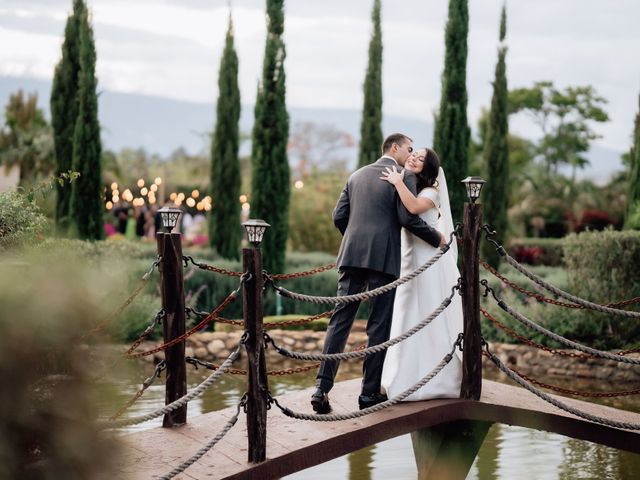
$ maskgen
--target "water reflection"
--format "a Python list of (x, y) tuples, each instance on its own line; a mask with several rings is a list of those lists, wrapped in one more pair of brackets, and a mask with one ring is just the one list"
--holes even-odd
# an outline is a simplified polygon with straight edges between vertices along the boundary
[[(640, 477), (640, 455), (620, 451), (599, 445), (554, 434), (517, 427), (495, 424), (490, 429), (467, 478), (471, 480), (513, 479), (550, 480), (595, 479), (635, 480)], [(410, 435), (404, 435), (371, 446), (309, 469), (287, 476), (286, 480), (314, 480), (321, 478), (352, 480), (372, 480), (415, 479), (417, 475)], [(142, 383), (154, 370), (149, 364), (136, 363), (134, 368), (118, 368), (116, 377), (109, 380), (113, 386), (103, 398), (100, 406), (103, 416), (109, 416), (136, 393)], [(238, 376), (224, 375), (200, 397), (189, 404), (189, 417), (236, 405), (245, 390), (245, 379)], [(313, 374), (308, 372), (293, 375), (269, 377), (270, 389), (275, 396), (312, 386), (314, 382)], [(159, 379), (127, 413), (125, 417), (142, 415), (164, 405), (164, 386)], [(627, 388), (619, 385), (608, 385), (600, 381), (564, 381), (558, 378), (548, 379), (541, 380), (576, 389), (608, 391)], [(615, 399), (596, 399), (600, 403), (629, 410), (640, 411), (640, 400), (636, 397), (622, 397)], [(361, 365), (356, 362), (342, 362), (338, 380), (353, 378), (361, 375)], [(189, 368), (188, 377), (189, 389), (194, 388), (212, 372), (201, 368), (196, 371)], [(161, 426), (162, 418), (141, 424), (124, 428), (123, 433)], [(493, 380), (509, 382), (494, 374)], [(272, 368), (287, 368), (292, 365), (280, 365)], [(491, 375), (489, 370), (485, 376)]]

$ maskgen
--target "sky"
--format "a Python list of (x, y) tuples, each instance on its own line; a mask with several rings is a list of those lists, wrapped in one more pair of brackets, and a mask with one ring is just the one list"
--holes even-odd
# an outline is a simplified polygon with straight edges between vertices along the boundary
[[(265, 0), (88, 0), (95, 32), (99, 88), (214, 104), (217, 97), (217, 76), (231, 4), (239, 62), (239, 80), (243, 105), (253, 103), (261, 70), (266, 29)], [(640, 0), (507, 0), (507, 72), (509, 88), (526, 87), (540, 80), (552, 80), (557, 87), (591, 85), (609, 102), (606, 107), (611, 119), (607, 124), (595, 126), (602, 146), (620, 151), (628, 150), (640, 92)], [(287, 104), (298, 107), (362, 109), (362, 89), (371, 30), (372, 0), (288, 0), (286, 4), (285, 21)], [(440, 80), (444, 59), (444, 37), (448, 0), (382, 0), (383, 60), (383, 113), (431, 121), (440, 99)], [(59, 57), (65, 24), (73, 0), (0, 0), (0, 76), (20, 76), (50, 80)], [(503, 0), (470, 0), (469, 54), (467, 72), (469, 124), (474, 128), (481, 110), (490, 104), (497, 52), (499, 18)], [(511, 118), (510, 131), (533, 138), (540, 132), (524, 114)]]

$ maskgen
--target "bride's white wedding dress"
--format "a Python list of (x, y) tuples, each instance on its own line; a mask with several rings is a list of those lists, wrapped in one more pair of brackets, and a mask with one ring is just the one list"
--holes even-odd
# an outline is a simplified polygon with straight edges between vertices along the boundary
[[(450, 305), (426, 327), (402, 342), (389, 348), (385, 359), (382, 376), (382, 384), (389, 398), (395, 397), (415, 384), (432, 370), (451, 349), (458, 335), (463, 329), (461, 298), (457, 291)], [(457, 266), (457, 246), (452, 244), (452, 248), (447, 252), (432, 266), (412, 280), (398, 287), (395, 299), (390, 337), (394, 338), (410, 329), (431, 314), (451, 292), (460, 275)], [(404, 400), (411, 401), (439, 398), (459, 398), (462, 373), (461, 351), (456, 350), (457, 354), (439, 373), (424, 386)], [(442, 170), (439, 178), (440, 192), (432, 188), (423, 189), (418, 196), (430, 198), (438, 208), (433, 208), (419, 215), (423, 220), (446, 235), (447, 242), (453, 228), (445, 179)], [(402, 260), (401, 267), (401, 276), (408, 274), (424, 264), (439, 251), (403, 228), (401, 235)], [(439, 200), (443, 195), (443, 205)], [(442, 213), (439, 220), (439, 209)]]

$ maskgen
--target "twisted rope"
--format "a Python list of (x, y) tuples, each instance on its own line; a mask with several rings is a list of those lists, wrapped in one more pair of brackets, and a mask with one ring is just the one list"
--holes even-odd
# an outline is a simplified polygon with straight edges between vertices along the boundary
[(336, 421), (347, 420), (361, 417), (384, 409), (400, 402), (425, 385), (439, 373), (452, 359), (456, 348), (460, 345), (462, 338), (462, 334), (460, 334), (451, 351), (443, 357), (443, 359), (438, 363), (434, 369), (425, 376), (417, 383), (397, 396), (393, 398), (370, 407), (361, 410), (343, 414), (310, 414), (295, 412), (290, 409), (279, 404), (275, 398), (270, 398), (286, 416), (301, 420), (324, 421)]
[(349, 303), (359, 301), (364, 301), (386, 293), (411, 280), (429, 268), (436, 262), (449, 250), (450, 241), (438, 250), (440, 251), (423, 265), (414, 271), (390, 283), (369, 291), (359, 293), (350, 295), (332, 297), (320, 296), (314, 296), (293, 292), (286, 289), (275, 284), (272, 277), (267, 278), (275, 290), (283, 296), (297, 300), (317, 304), (330, 304)]
[(203, 456), (220, 441), (237, 422), (239, 415), (241, 406), (243, 406), (246, 399), (246, 393), (238, 404), (236, 412), (232, 418), (228, 421), (218, 435), (217, 435), (203, 447), (196, 452), (193, 456), (172, 470), (167, 474), (161, 477), (160, 480), (169, 480), (185, 470)]
[(617, 428), (632, 430), (640, 430), (640, 424), (637, 423), (623, 422), (613, 420), (583, 412), (562, 402), (547, 394), (535, 388), (510, 369), (503, 364), (496, 355), (491, 352), (487, 349), (487, 354), (490, 360), (504, 373), (510, 378), (521, 386), (540, 398), (557, 407), (576, 416), (586, 419), (593, 422)]
[(528, 270), (521, 265), (514, 259), (505, 252), (503, 256), (507, 262), (517, 270), (528, 278), (549, 291), (576, 304), (595, 311), (633, 318), (640, 318), (640, 312), (635, 312), (622, 310), (601, 305), (585, 300), (570, 294), (550, 284), (538, 276)]
[(567, 339), (548, 330), (527, 318), (523, 315), (515, 311), (502, 300), (497, 298), (494, 291), (488, 285), (485, 279), (480, 282), (486, 287), (487, 291), (491, 291), (495, 299), (500, 307), (514, 318), (526, 326), (540, 333), (557, 342), (574, 349), (594, 356), (622, 363), (626, 363), (636, 365), (640, 365), (640, 359), (634, 359), (619, 355), (591, 348)]
[(272, 338), (265, 333), (266, 340), (272, 343), (275, 349), (283, 356), (300, 360), (322, 361), (329, 360), (337, 360), (361, 358), (370, 355), (381, 352), (394, 345), (403, 341), (416, 333), (427, 325), (442, 313), (450, 304), (452, 299), (455, 294), (455, 290), (459, 289), (460, 281), (458, 285), (454, 286), (450, 295), (444, 299), (440, 306), (435, 309), (430, 315), (406, 332), (385, 342), (357, 351), (327, 354), (307, 354), (299, 352), (291, 352), (282, 347), (278, 346)]
[(128, 419), (116, 421), (99, 421), (98, 426), (102, 429), (117, 428), (141, 423), (169, 413), (185, 405), (193, 399), (199, 396), (223, 374), (227, 372), (232, 363), (235, 361), (239, 354), (241, 346), (245, 343), (243, 338), (240, 343), (236, 348), (218, 369), (193, 390), (182, 397), (167, 405), (148, 414)]

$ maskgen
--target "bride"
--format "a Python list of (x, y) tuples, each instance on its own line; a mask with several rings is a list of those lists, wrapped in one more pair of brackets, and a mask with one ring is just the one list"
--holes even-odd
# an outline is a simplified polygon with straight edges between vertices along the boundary
[[(404, 341), (389, 348), (383, 367), (382, 384), (389, 398), (396, 396), (415, 384), (433, 369), (451, 349), (458, 335), (463, 329), (461, 298), (457, 293), (448, 307), (426, 327)], [(419, 196), (414, 196), (403, 182), (404, 171), (388, 168), (381, 178), (395, 186), (403, 204), (411, 213), (419, 215), (424, 221), (441, 232), (448, 239), (453, 229), (453, 225), (445, 176), (438, 157), (434, 151), (425, 148), (417, 150), (404, 167), (417, 175)], [(394, 304), (391, 331), (391, 338), (402, 334), (431, 314), (451, 292), (460, 275), (457, 266), (457, 246), (454, 240), (449, 251), (427, 270), (412, 280), (398, 287)], [(456, 349), (457, 355), (428, 383), (405, 399), (411, 401), (448, 397), (459, 397), (462, 374), (461, 353)], [(404, 276), (424, 264), (439, 251), (403, 228), (401, 235), (402, 262), (400, 275)]]

